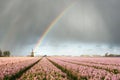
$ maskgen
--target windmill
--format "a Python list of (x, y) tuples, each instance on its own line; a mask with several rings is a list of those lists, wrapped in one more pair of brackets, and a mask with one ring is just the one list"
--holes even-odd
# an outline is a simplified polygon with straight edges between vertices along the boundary
[(34, 57), (34, 52), (32, 48), (31, 57)]
[(32, 51), (28, 53), (30, 53), (31, 54), (27, 56), (34, 57), (36, 53), (41, 53), (39, 52), (35, 52), (32, 48)]

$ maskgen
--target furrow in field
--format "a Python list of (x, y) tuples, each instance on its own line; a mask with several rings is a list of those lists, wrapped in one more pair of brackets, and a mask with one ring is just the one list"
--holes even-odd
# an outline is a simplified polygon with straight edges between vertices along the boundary
[(58, 59), (65, 62), (69, 62), (70, 63), (84, 66), (93, 67), (93, 68), (105, 70), (111, 73), (116, 74), (120, 74), (120, 67), (116, 66), (109, 65), (95, 64), (82, 62), (71, 60), (69, 60), (61, 58), (62, 59)]
[(27, 71), (18, 79), (16, 80), (69, 80), (66, 74), (64, 73), (50, 62), (44, 57), (43, 59), (36, 64), (30, 69)]
[(97, 68), (85, 66), (74, 64), (67, 62), (59, 60), (53, 57), (49, 57), (50, 60), (56, 63), (64, 68), (68, 70), (73, 74), (75, 74), (79, 77), (76, 77), (80, 80), (82, 79), (91, 80), (119, 80), (120, 78), (120, 74), (114, 74), (109, 72), (105, 70), (99, 69), (95, 69)]
[[(38, 58), (18, 58), (17, 62), (16, 60), (15, 62), (16, 58), (14, 61), (14, 57), (13, 59), (11, 58), (12, 59), (11, 62), (10, 62), (6, 60), (6, 63), (1, 65), (0, 66), (0, 80), (4, 80), (2, 79), (7, 80), (8, 80), (14, 76), (14, 78), (17, 73), (17, 76), (19, 72), (22, 72), (20, 71), (26, 68), (34, 63), (40, 59)], [(21, 61), (21, 59), (22, 59), (22, 60)], [(4, 59), (4, 61), (5, 61), (5, 60)], [(7, 64), (7, 62), (8, 62), (8, 63)]]

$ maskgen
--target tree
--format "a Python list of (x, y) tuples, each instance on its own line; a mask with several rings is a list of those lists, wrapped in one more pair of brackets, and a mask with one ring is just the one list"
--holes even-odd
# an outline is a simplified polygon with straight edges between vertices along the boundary
[(2, 51), (0, 49), (0, 57), (2, 57)]
[(4, 51), (3, 54), (4, 57), (9, 57), (10, 55), (10, 51)]

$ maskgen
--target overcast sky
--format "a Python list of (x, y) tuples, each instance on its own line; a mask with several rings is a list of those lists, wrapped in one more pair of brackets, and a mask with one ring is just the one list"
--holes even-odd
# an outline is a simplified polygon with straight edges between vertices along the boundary
[(74, 6), (69, 9), (54, 26), (44, 39), (42, 43), (36, 53), (36, 55), (41, 55), (45, 54), (50, 55), (71, 55), (92, 54), (98, 54), (102, 55), (107, 52), (111, 53), (118, 54), (120, 53), (120, 0), (0, 0), (0, 46), (1, 50), (10, 50), (12, 53), (12, 55), (17, 55), (21, 56), (23, 55), (27, 55), (30, 53), (31, 49), (35, 47), (35, 45), (46, 29), (54, 19), (60, 15), (60, 13), (73, 3), (75, 2)]

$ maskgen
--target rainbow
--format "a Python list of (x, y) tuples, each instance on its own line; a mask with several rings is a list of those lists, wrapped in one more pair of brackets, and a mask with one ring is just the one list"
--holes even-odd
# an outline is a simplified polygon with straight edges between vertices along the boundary
[(77, 2), (75, 2), (71, 4), (62, 11), (50, 24), (46, 29), (42, 35), (39, 39), (36, 45), (35, 46), (34, 50), (33, 50), (35, 53), (39, 46), (40, 46), (47, 35), (58, 21), (72, 8), (76, 3)]

